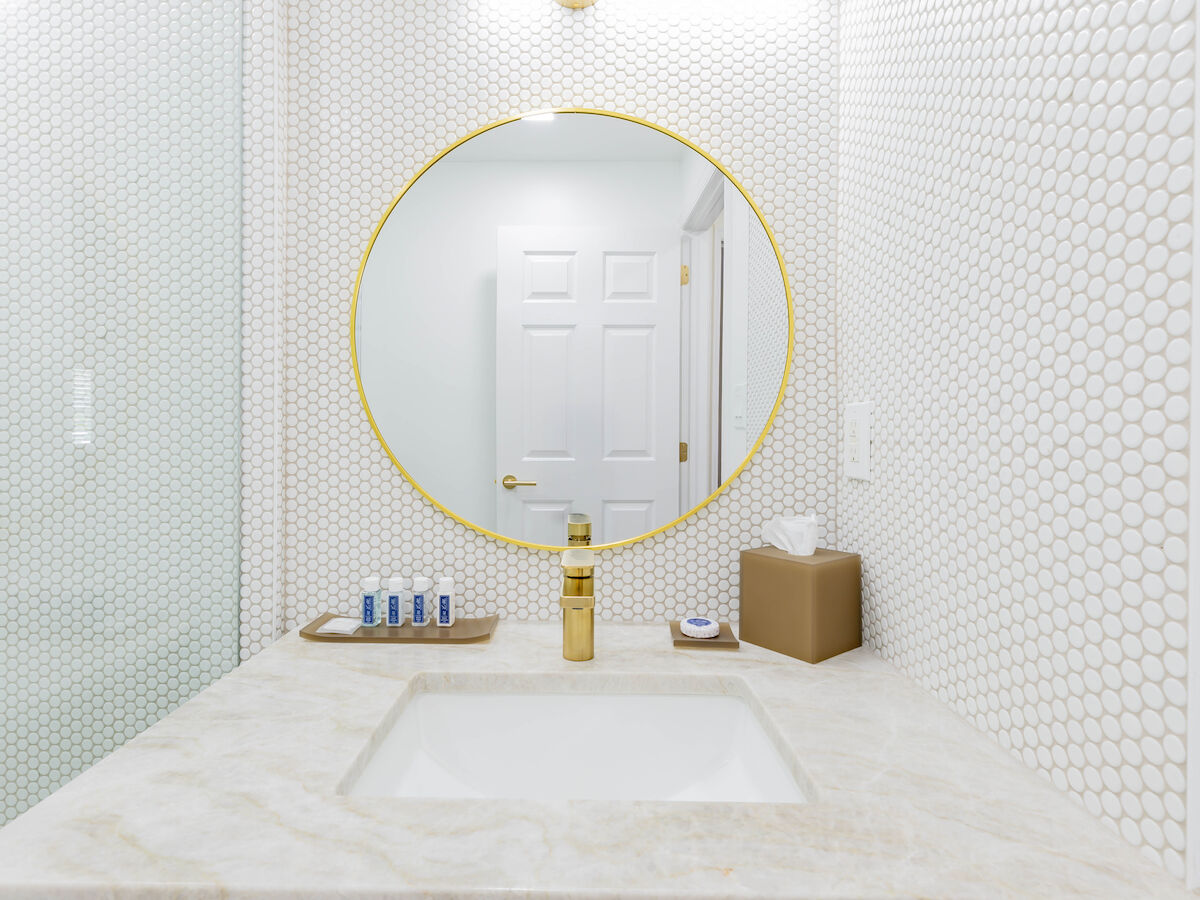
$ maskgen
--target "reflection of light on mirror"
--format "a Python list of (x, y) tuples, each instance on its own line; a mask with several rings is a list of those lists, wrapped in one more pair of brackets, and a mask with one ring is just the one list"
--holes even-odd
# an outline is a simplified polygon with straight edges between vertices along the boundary
[(528, 122), (551, 122), (556, 118), (556, 114), (553, 112), (543, 112), (524, 116), (521, 120)]
[(72, 441), (75, 446), (88, 446), (93, 443), (95, 415), (94, 410), (94, 374), (92, 370), (79, 368), (71, 370), (71, 392), (73, 419), (72, 424)]

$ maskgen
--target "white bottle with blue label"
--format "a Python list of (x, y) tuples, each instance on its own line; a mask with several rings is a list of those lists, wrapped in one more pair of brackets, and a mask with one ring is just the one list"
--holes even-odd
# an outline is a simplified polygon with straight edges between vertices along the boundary
[(403, 626), (406, 616), (406, 610), (412, 594), (408, 589), (411, 585), (411, 579), (404, 576), (394, 575), (385, 580), (384, 597), (385, 623), (390, 627)]
[(455, 606), (454, 579), (449, 577), (439, 578), (436, 596), (436, 622), (439, 627), (447, 627), (453, 625), (455, 620)]
[(425, 627), (430, 623), (433, 613), (434, 596), (432, 579), (424, 576), (418, 576), (413, 579), (412, 620), (413, 627)]
[(380, 579), (376, 577), (364, 579), (361, 585), (360, 598), (361, 602), (360, 609), (363, 626), (379, 626), (383, 620), (383, 610), (382, 595), (380, 587)]

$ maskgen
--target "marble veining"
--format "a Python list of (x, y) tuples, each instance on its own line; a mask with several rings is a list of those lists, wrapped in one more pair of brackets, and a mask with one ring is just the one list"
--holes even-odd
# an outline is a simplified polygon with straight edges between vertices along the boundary
[[(561, 661), (558, 625), (504, 621), (488, 644), (454, 646), (310, 643), (291, 633), (0, 831), (0, 897), (283, 897), (481, 896), (516, 892), (528, 896), (871, 897), (1186, 897), (1183, 887), (1099, 824), (1083, 809), (866, 649), (812, 666), (745, 644), (736, 652), (674, 649), (665, 626), (598, 625), (595, 661), (581, 664)], [(501, 673), (506, 685), (550, 677), (564, 690), (626, 688), (634, 678), (648, 690), (675, 690), (695, 678), (750, 692), (810, 777), (816, 799), (808, 804), (763, 804), (405, 799), (340, 796), (336, 789), (413, 684), (484, 685)]]

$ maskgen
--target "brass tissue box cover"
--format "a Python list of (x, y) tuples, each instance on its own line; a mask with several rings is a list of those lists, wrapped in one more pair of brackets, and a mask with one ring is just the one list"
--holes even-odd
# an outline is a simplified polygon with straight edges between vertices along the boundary
[(858, 555), (820, 548), (810, 557), (793, 556), (772, 546), (741, 551), (740, 639), (810, 663), (815, 663), (861, 646), (861, 560)]

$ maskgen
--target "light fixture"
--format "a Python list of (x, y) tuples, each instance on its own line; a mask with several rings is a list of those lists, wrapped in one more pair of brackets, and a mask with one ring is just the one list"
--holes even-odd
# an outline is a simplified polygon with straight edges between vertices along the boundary
[(596, 0), (557, 0), (558, 3), (563, 6), (568, 8), (577, 10), (589, 7), (595, 4)]

